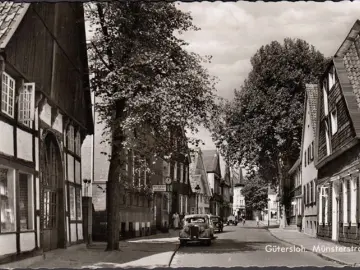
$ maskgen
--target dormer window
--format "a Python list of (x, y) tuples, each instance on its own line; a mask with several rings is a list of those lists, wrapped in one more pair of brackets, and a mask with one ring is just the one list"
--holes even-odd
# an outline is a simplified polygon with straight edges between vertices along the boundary
[(331, 67), (331, 68), (328, 75), (329, 85), (328, 83), (329, 89), (327, 90), (331, 91), (331, 90), (335, 84), (335, 71), (334, 67)]
[(5, 72), (3, 72), (2, 75), (2, 90), (1, 107), (1, 111), (7, 115), (11, 117), (14, 117), (14, 110), (15, 90), (15, 80), (11, 77)]

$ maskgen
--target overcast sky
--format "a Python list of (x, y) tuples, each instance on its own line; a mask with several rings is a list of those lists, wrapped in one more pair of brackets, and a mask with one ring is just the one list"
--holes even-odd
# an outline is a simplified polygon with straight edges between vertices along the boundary
[[(207, 66), (211, 74), (217, 76), (220, 80), (218, 87), (218, 94), (228, 99), (233, 99), (234, 89), (239, 87), (243, 82), (251, 68), (250, 59), (261, 46), (269, 43), (274, 40), (281, 41), (286, 37), (301, 38), (313, 45), (326, 56), (333, 56), (357, 19), (360, 19), (360, 2), (340, 2), (336, 3), (327, 1), (323, 3), (305, 2), (294, 3), (290, 2), (281, 2), (267, 3), (261, 2), (251, 3), (250, 2), (224, 2), (205, 2), (179, 3), (177, 7), (184, 11), (190, 11), (195, 25), (201, 28), (201, 31), (184, 33), (183, 38), (190, 43), (188, 49), (202, 55), (213, 55), (212, 63)], [(204, 129), (197, 135), (205, 141), (204, 149), (215, 149), (209, 133)]]

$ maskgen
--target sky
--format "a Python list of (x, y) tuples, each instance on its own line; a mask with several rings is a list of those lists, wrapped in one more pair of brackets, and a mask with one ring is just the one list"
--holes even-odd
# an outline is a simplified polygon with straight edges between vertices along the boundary
[[(242, 2), (205, 2), (177, 3), (177, 7), (186, 12), (191, 12), (194, 24), (202, 30), (184, 33), (181, 37), (189, 43), (187, 49), (202, 55), (213, 55), (212, 63), (207, 65), (210, 74), (218, 77), (220, 81), (217, 86), (217, 94), (231, 101), (234, 95), (234, 89), (239, 89), (251, 69), (250, 59), (262, 45), (265, 45), (275, 40), (281, 42), (287, 37), (304, 39), (326, 56), (333, 56), (357, 19), (360, 19), (360, 1), (350, 2), (324, 2), (320, 3), (308, 2), (266, 2), (257, 2), (253, 3), (241, 1)], [(208, 131), (201, 129), (197, 136), (206, 143), (201, 149), (216, 149)]]

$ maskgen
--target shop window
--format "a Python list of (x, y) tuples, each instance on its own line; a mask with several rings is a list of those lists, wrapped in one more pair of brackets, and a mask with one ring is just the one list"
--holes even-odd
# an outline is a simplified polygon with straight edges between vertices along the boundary
[(34, 229), (33, 224), (33, 188), (32, 179), (31, 175), (20, 173), (19, 174), (19, 207), (20, 225), (20, 229), (21, 231), (32, 230)]
[(15, 191), (14, 170), (12, 169), (4, 168), (0, 167), (0, 221), (1, 225), (0, 229), (0, 233), (9, 232), (14, 232), (16, 227), (15, 202)]
[(70, 218), (71, 220), (75, 220), (76, 218), (76, 200), (75, 187), (73, 185), (69, 185), (69, 191), (70, 207)]

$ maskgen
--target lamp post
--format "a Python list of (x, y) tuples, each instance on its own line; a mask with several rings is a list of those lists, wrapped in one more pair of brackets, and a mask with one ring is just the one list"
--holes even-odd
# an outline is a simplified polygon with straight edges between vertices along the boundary
[(199, 199), (200, 189), (201, 189), (199, 185), (197, 183), (197, 186), (195, 188), (197, 200), (197, 215), (199, 212)]

